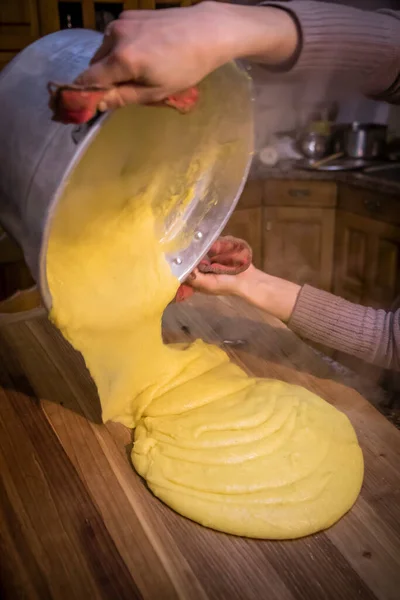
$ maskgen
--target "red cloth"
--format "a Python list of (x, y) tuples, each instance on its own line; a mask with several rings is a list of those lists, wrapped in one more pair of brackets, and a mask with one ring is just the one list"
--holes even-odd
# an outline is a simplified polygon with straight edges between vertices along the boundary
[[(219, 275), (217, 274), (237, 275), (248, 269), (252, 262), (252, 251), (249, 245), (243, 240), (230, 236), (226, 236), (218, 239), (210, 248), (207, 255), (199, 262), (198, 268), (201, 273)], [(175, 299), (176, 302), (181, 302), (189, 298), (194, 293), (194, 289), (187, 283), (182, 283), (178, 289)], [(188, 279), (190, 282), (190, 275)]]
[[(49, 97), (49, 106), (53, 113), (53, 120), (59, 122), (66, 124), (72, 123), (77, 124), (85, 123), (94, 117), (98, 109), (100, 103), (110, 88), (93, 85), (94, 86), (81, 86), (74, 84), (58, 84), (50, 81), (48, 85)], [(189, 112), (196, 104), (198, 100), (199, 93), (197, 88), (193, 87), (183, 92), (172, 95), (158, 105), (166, 105), (176, 109), (183, 113)]]

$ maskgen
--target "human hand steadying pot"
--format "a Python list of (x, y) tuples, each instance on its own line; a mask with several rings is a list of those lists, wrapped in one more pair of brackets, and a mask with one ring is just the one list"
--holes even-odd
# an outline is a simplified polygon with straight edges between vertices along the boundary
[[(201, 291), (208, 293), (212, 293), (212, 286), (214, 281), (217, 289), (217, 294), (227, 293), (225, 294), (233, 293), (236, 286), (236, 278), (250, 267), (252, 262), (252, 251), (249, 245), (243, 240), (229, 236), (225, 236), (220, 238), (213, 243), (207, 254), (200, 262), (185, 283), (181, 284), (176, 294), (175, 301), (180, 302), (189, 298), (194, 292), (195, 287)], [(202, 287), (194, 282), (204, 277), (206, 284)], [(220, 280), (226, 281), (225, 286), (221, 285)]]
[(212, 71), (229, 61), (237, 58), (254, 57), (259, 61), (274, 65), (284, 62), (295, 52), (298, 40), (298, 34), (294, 21), (285, 11), (272, 7), (251, 7), (235, 6), (213, 2), (205, 2), (193, 7), (152, 11), (127, 11), (108, 26), (102, 44), (92, 59), (89, 68), (76, 79), (75, 83), (79, 85), (109, 87), (100, 104), (100, 110), (115, 108), (131, 103), (148, 104), (158, 103), (176, 93), (193, 87)]
[(186, 300), (196, 291), (211, 295), (230, 295), (240, 297), (255, 306), (286, 322), (288, 321), (291, 315), (301, 288), (296, 284), (270, 275), (256, 269), (252, 262), (252, 250), (245, 240), (227, 236), (218, 239), (211, 247), (209, 251), (189, 277), (187, 281), (179, 287), (175, 299), (178, 302)]

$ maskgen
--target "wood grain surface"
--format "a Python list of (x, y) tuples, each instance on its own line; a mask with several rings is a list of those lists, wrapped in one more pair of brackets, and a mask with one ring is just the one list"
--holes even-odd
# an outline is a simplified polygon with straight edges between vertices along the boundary
[(168, 307), (164, 320), (165, 337), (168, 341), (198, 337), (224, 345), (236, 361), (254, 375), (276, 378), (303, 385), (347, 413), (355, 427), (365, 456), (365, 479), (359, 502), (340, 522), (326, 532), (297, 541), (275, 542), (243, 539), (208, 530), (180, 516), (155, 499), (129, 464), (132, 432), (115, 423), (102, 424), (97, 391), (80, 357), (44, 317), (0, 325), (0, 596), (2, 600), (164, 599), (203, 600), (207, 599), (268, 600), (374, 599), (399, 600), (400, 588), (400, 434), (357, 390), (374, 402), (381, 391), (337, 371), (285, 327), (240, 303), (198, 297), (186, 304)]

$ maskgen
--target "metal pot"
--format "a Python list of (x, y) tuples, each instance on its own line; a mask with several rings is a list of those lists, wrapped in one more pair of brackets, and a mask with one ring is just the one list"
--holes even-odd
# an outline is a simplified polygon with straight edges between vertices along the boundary
[(307, 158), (313, 160), (319, 160), (328, 154), (330, 149), (330, 141), (329, 137), (320, 133), (312, 131), (308, 131), (300, 135), (297, 140), (297, 149)]
[[(5, 229), (23, 248), (26, 261), (39, 285), (46, 307), (51, 309), (51, 297), (47, 282), (46, 265), (47, 244), (58, 205), (73, 196), (74, 186), (93, 190), (93, 198), (97, 190), (113, 181), (121, 181), (120, 192), (122, 197), (138, 195), (156, 180), (160, 182), (159, 205), (153, 207), (157, 220), (158, 235), (167, 243), (166, 257), (174, 274), (182, 281), (203, 256), (224, 227), (242, 191), (250, 165), (253, 146), (253, 127), (251, 81), (245, 72), (234, 64), (226, 65), (200, 83), (200, 104), (191, 114), (181, 115), (172, 109), (131, 106), (103, 115), (84, 126), (65, 126), (51, 121), (46, 85), (49, 80), (70, 82), (85, 68), (102, 39), (100, 33), (83, 30), (65, 30), (44, 37), (22, 51), (0, 74), (1, 109), (0, 114), (0, 221)], [(88, 206), (95, 217), (96, 209)]]
[(352, 158), (372, 159), (384, 157), (386, 146), (387, 126), (373, 123), (366, 124), (355, 122), (354, 123), (341, 125), (336, 126), (333, 135), (333, 144), (335, 152), (341, 152), (346, 156)]

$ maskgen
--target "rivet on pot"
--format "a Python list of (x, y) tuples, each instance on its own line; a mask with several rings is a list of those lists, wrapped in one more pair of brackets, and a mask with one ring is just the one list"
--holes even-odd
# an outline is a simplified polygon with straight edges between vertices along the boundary
[(179, 265), (182, 264), (182, 259), (180, 257), (176, 257), (174, 260), (175, 264)]
[(194, 235), (195, 240), (199, 240), (198, 241), (202, 239), (203, 237), (203, 235), (201, 231), (197, 231)]

